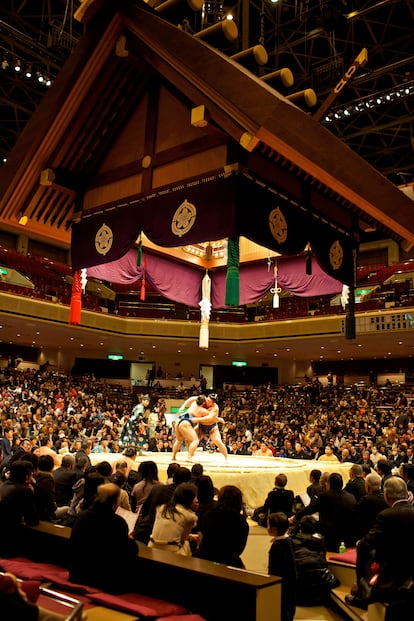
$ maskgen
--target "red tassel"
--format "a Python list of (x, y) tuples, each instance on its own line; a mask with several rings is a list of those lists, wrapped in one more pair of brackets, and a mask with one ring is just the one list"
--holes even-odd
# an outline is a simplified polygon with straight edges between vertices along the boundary
[(145, 301), (145, 274), (143, 273), (141, 286), (140, 295), (140, 299), (141, 301)]
[(72, 291), (70, 307), (69, 320), (69, 324), (78, 325), (80, 324), (81, 317), (82, 303), (81, 296), (82, 292), (81, 275), (80, 269), (73, 273)]

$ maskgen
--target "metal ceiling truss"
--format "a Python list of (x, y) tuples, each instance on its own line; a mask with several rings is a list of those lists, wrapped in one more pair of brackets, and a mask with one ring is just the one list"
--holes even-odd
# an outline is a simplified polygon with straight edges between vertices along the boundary
[[(273, 3), (269, 0), (240, 0), (236, 3), (225, 1), (210, 3), (217, 12), (217, 4), (222, 14), (231, 10), (239, 27), (238, 50), (262, 43), (268, 54), (268, 65), (252, 69), (259, 75), (285, 67), (291, 69), (295, 80), (293, 92), (313, 87), (321, 105), (363, 47), (368, 50), (368, 62), (356, 74), (331, 107), (329, 112), (354, 107), (370, 98), (379, 99), (382, 94), (414, 82), (414, 5), (410, 0), (281, 0)], [(72, 18), (79, 1), (50, 0), (40, 3), (36, 0), (3, 0), (0, 9), (0, 102), (0, 164), (5, 159), (48, 87), (36, 80), (42, 71), (46, 79), (54, 79), (79, 38), (82, 26)], [(395, 184), (409, 183), (413, 180), (414, 164), (413, 93), (405, 97), (359, 109), (357, 113), (328, 121), (322, 118), (320, 122)], [(14, 71), (12, 64), (20, 60), (21, 72)], [(33, 75), (30, 79), (23, 74), (27, 67)]]

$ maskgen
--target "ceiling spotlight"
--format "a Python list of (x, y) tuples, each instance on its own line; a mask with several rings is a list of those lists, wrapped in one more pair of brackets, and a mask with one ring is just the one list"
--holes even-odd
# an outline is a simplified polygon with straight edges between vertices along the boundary
[(43, 83), (44, 82), (44, 78), (42, 74), (38, 72), (37, 75), (37, 79), (39, 83)]
[(5, 57), (2, 62), (1, 67), (3, 70), (7, 70), (9, 67), (9, 63)]
[(21, 70), (21, 64), (20, 60), (16, 60), (14, 65), (14, 69), (16, 72), (20, 72)]
[(32, 72), (31, 67), (27, 67), (27, 68), (24, 75), (25, 75), (26, 78), (30, 79), (32, 76)]

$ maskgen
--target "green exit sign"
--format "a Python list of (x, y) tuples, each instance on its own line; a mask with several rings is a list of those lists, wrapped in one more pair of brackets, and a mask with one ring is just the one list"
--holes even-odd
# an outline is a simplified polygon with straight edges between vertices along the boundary
[(8, 270), (4, 268), (0, 268), (0, 275), (6, 275), (8, 274)]
[(232, 361), (232, 366), (240, 367), (244, 367), (247, 366), (247, 362), (245, 361)]
[(110, 360), (123, 360), (123, 355), (111, 354), (110, 354), (106, 357)]

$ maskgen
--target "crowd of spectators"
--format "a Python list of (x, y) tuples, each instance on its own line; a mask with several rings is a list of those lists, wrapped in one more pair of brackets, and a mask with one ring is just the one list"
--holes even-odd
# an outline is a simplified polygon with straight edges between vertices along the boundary
[[(396, 466), (413, 460), (414, 438), (413, 397), (399, 388), (358, 385), (330, 384), (324, 386), (315, 378), (297, 386), (277, 386), (267, 385), (241, 391), (229, 386), (220, 391), (220, 414), (225, 420), (221, 433), (229, 454), (323, 460), (329, 459), (375, 466), (378, 461), (384, 459)], [(102, 454), (122, 452), (126, 447), (119, 445), (121, 432), (139, 398), (136, 394), (92, 377), (74, 377), (49, 371), (20, 371), (16, 369), (5, 369), (1, 377), (0, 410), (0, 462), (8, 459), (17, 450), (37, 450), (39, 455), (50, 454), (57, 466), (56, 454), (77, 453), (85, 441), (91, 451)], [(165, 402), (168, 393), (155, 384), (141, 416), (137, 422), (136, 445), (137, 451), (172, 452), (173, 430), (167, 425)], [(201, 448), (212, 451), (217, 450), (213, 445), (201, 442)]]
[[(169, 451), (174, 434), (167, 424), (165, 397), (156, 386), (149, 394), (139, 396), (92, 377), (74, 377), (47, 371), (24, 371), (6, 369), (1, 379), (0, 418), (0, 468), (3, 481), (0, 485), (0, 532), (14, 532), (14, 538), (1, 541), (2, 553), (17, 553), (16, 549), (6, 550), (8, 544), (15, 546), (19, 543), (18, 531), (21, 521), (34, 525), (39, 519), (63, 523), (77, 528), (79, 515), (93, 517), (99, 511), (109, 520), (115, 507), (137, 512), (132, 534), (138, 542), (242, 567), (241, 555), (247, 542), (248, 526), (241, 491), (235, 486), (226, 486), (218, 491), (199, 463), (191, 471), (172, 462), (169, 467), (167, 484), (159, 482), (155, 453)], [(326, 572), (324, 549), (336, 550), (341, 542), (353, 546), (359, 537), (364, 537), (385, 505), (382, 489), (389, 478), (397, 472), (404, 482), (409, 505), (414, 491), (414, 440), (413, 401), (408, 389), (372, 386), (322, 385), (317, 378), (296, 386), (265, 386), (241, 391), (229, 386), (220, 392), (221, 415), (224, 419), (222, 435), (231, 454), (313, 460), (315, 464), (307, 491), (310, 503), (302, 507), (295, 505), (298, 499), (288, 488), (286, 475), (279, 473), (263, 507), (257, 508), (257, 517), (275, 538), (269, 557), (269, 572), (274, 574), (280, 560), (306, 547), (315, 551), (316, 564), (311, 572)], [(135, 446), (122, 445), (122, 433), (138, 404), (140, 414), (136, 417)], [(349, 462), (349, 480), (344, 484), (341, 473), (323, 473), (323, 461)], [(319, 514), (318, 526), (323, 538), (323, 546), (313, 532), (305, 531), (309, 514)], [(137, 470), (131, 467), (138, 451), (154, 453), (153, 459), (142, 462)], [(293, 529), (292, 544), (279, 543), (289, 527)], [(119, 458), (113, 465), (105, 460), (105, 453), (116, 452)], [(103, 459), (93, 467), (89, 456), (93, 450)], [(292, 618), (293, 604), (286, 600), (287, 620)], [(186, 519), (182, 524), (173, 517), (185, 511)], [(218, 450), (212, 443), (204, 443), (203, 448), (210, 451)]]

